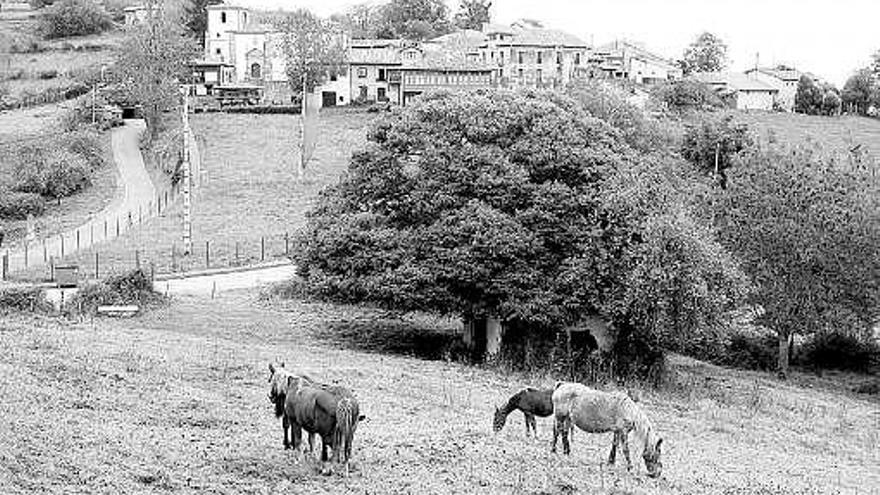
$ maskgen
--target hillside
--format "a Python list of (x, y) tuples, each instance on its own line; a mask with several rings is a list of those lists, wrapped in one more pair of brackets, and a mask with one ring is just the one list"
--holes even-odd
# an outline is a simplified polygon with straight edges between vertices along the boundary
[(737, 113), (735, 119), (746, 123), (764, 140), (774, 136), (779, 142), (794, 144), (811, 141), (818, 142), (829, 151), (837, 153), (845, 153), (861, 144), (876, 162), (880, 159), (880, 120), (864, 117), (852, 116), (830, 117), (780, 113)]

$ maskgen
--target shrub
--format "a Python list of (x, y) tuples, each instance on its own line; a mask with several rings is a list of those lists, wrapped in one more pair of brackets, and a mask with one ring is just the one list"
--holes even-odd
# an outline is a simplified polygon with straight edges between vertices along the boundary
[(43, 36), (50, 39), (99, 33), (112, 28), (112, 21), (109, 15), (98, 3), (91, 0), (62, 0), (46, 8), (39, 18), (39, 30)]
[(98, 306), (105, 305), (119, 305), (136, 304), (140, 306), (149, 306), (161, 302), (164, 298), (152, 289), (152, 281), (142, 269), (128, 272), (112, 276), (97, 284), (84, 287), (71, 299), (71, 303), (67, 306), (71, 312), (82, 314), (92, 314), (96, 312)]
[(8, 81), (18, 80), (23, 79), (25, 75), (25, 70), (18, 68), (20, 69), (12, 69), (7, 72), (5, 78)]
[(657, 100), (666, 105), (668, 109), (679, 112), (697, 110), (707, 110), (724, 107), (724, 103), (716, 93), (708, 86), (700, 82), (689, 80), (682, 80), (667, 83), (657, 87), (653, 92), (652, 96)]
[(58, 77), (58, 71), (53, 69), (49, 69), (51, 70), (46, 70), (38, 72), (38, 78), (41, 79), (46, 80), (53, 79)]
[(868, 372), (875, 366), (880, 365), (880, 345), (874, 342), (851, 335), (838, 332), (818, 333), (804, 346), (800, 364), (815, 368), (845, 370), (859, 372)]
[(778, 343), (775, 335), (757, 335), (735, 334), (730, 339), (724, 358), (720, 360), (721, 364), (746, 369), (769, 371), (776, 368), (777, 360)]
[(51, 304), (46, 300), (42, 288), (28, 287), (22, 287), (20, 288), (9, 288), (0, 290), (0, 312), (8, 312), (12, 311), (23, 312), (50, 312), (52, 308)]
[(106, 162), (106, 158), (97, 132), (88, 130), (81, 130), (62, 135), (58, 140), (58, 144), (65, 149), (80, 156), (85, 159), (89, 166), (90, 170), (94, 171), (104, 166)]
[(98, 130), (107, 130), (117, 126), (122, 125), (121, 115), (110, 110), (112, 108), (103, 97), (97, 97), (94, 102), (95, 110), (94, 114), (95, 118), (94, 125), (92, 120), (93, 116), (93, 103), (91, 98), (85, 98), (79, 99), (73, 107), (62, 115), (61, 120), (61, 127), (67, 131), (76, 131), (80, 130), (84, 127), (93, 127)]
[(25, 220), (29, 215), (38, 216), (42, 215), (45, 210), (45, 202), (43, 198), (37, 194), (18, 192), (0, 189), (0, 219), (11, 220)]
[(19, 150), (18, 157), (14, 173), (16, 181), (15, 190), (22, 192), (29, 192), (52, 198), (58, 198), (65, 197), (77, 192), (90, 185), (89, 167), (85, 158), (66, 149), (54, 147), (50, 149), (40, 147), (30, 146)]
[(710, 115), (703, 115), (694, 122), (687, 125), (681, 148), (681, 153), (683, 157), (705, 173), (711, 175), (716, 173), (716, 157), (718, 179), (722, 187), (726, 187), (726, 170), (731, 166), (736, 155), (751, 146), (752, 142), (747, 125), (734, 123), (732, 115), (721, 118)]

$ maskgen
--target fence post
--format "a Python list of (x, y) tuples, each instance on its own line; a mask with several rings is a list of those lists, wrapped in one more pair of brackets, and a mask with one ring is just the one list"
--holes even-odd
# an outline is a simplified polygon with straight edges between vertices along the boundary
[(174, 242), (173, 241), (171, 246), (172, 268), (172, 272), (177, 272), (177, 266), (176, 251)]
[(1, 267), (0, 268), (0, 272), (2, 272), (2, 276), (0, 279), (4, 280), (8, 280), (9, 258), (8, 254), (4, 254), (2, 257), (2, 263), (0, 263)]
[(210, 241), (206, 241), (205, 243), (206, 249), (205, 253), (206, 265), (207, 270), (210, 266)]
[(45, 238), (42, 242), (43, 249), (43, 253), (44, 263), (48, 261), (47, 247), (46, 245)]
[(106, 242), (108, 235), (108, 223), (106, 218), (105, 217), (104, 224), (104, 239)]
[(94, 228), (93, 230), (94, 224), (92, 223), (89, 224), (90, 236), (90, 245), (94, 245)]
[(79, 251), (80, 249), (80, 231), (78, 230), (76, 230), (76, 250)]
[(265, 261), (265, 237), (263, 236), (261, 236), (261, 262), (264, 261)]
[(130, 210), (128, 213), (128, 219), (127, 228), (131, 228), (133, 224), (132, 219), (132, 214)]
[(29, 260), (29, 254), (28, 243), (29, 242), (25, 241), (24, 246), (24, 268), (26, 269), (28, 268)]
[(289, 257), (289, 235), (286, 231), (285, 236), (285, 256), (288, 257)]
[(151, 282), (155, 282), (155, 264), (152, 260), (150, 263), (150, 278)]
[(235, 265), (238, 266), (239, 264), (239, 243), (237, 240), (235, 243)]
[(140, 224), (143, 222), (142, 207), (140, 204), (138, 207), (138, 223)]
[(97, 250), (95, 253), (95, 278), (99, 280), (99, 253)]
[(119, 218), (117, 215), (116, 222), (116, 236), (117, 238), (120, 234), (120, 227)]
[(137, 270), (140, 270), (141, 265), (140, 264), (140, 259), (139, 250), (136, 249), (135, 252), (135, 266)]
[(54, 282), (55, 280), (55, 268), (54, 264), (55, 264), (54, 256), (50, 256), (49, 261), (50, 277), (50, 281)]
[(62, 233), (59, 237), (60, 237), (60, 243), (61, 241), (60, 250), (60, 255), (62, 258), (66, 255), (65, 254), (64, 237)]

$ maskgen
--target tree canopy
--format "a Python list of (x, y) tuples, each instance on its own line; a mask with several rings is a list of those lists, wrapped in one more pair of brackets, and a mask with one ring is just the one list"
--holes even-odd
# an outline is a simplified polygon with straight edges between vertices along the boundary
[(443, 0), (392, 0), (382, 7), (378, 26), (376, 30), (376, 35), (381, 38), (401, 38), (417, 40), (425, 40), (451, 32), (448, 9)]
[(728, 188), (721, 194), (718, 210), (718, 223), (723, 241), (740, 259), (756, 284), (755, 301), (765, 309), (760, 320), (778, 333), (780, 341), (779, 369), (784, 374), (788, 367), (788, 338), (793, 333), (807, 334), (825, 329), (857, 330), (866, 328), (876, 320), (880, 306), (880, 194), (876, 178), (870, 168), (856, 161), (832, 159), (812, 148), (786, 149), (772, 146), (768, 149), (752, 149), (743, 154), (737, 164), (730, 168)]
[(846, 109), (862, 115), (866, 114), (872, 105), (876, 106), (878, 101), (880, 101), (880, 92), (875, 81), (874, 74), (868, 69), (862, 69), (853, 74), (845, 83), (841, 96), (842, 103)]
[(461, 0), (459, 10), (454, 17), (455, 26), (460, 29), (482, 30), (482, 24), (490, 22), (490, 10), (492, 2), (488, 0)]
[(716, 240), (710, 225), (694, 213), (687, 190), (694, 184), (687, 164), (666, 154), (645, 154), (628, 147), (618, 130), (586, 112), (575, 100), (544, 92), (480, 91), (466, 94), (441, 92), (423, 96), (417, 103), (386, 118), (370, 132), (371, 146), (354, 156), (344, 180), (324, 193), (299, 238), (298, 265), (307, 290), (321, 298), (352, 303), (368, 303), (398, 310), (416, 310), (523, 321), (552, 326), (574, 322), (587, 313), (599, 313), (615, 321), (631, 323), (657, 338), (702, 330), (741, 297), (746, 279)]
[(198, 41), (200, 45), (204, 46), (204, 39), (207, 28), (208, 20), (207, 6), (222, 4), (224, 0), (190, 0), (184, 4), (184, 23), (191, 36)]
[(693, 72), (711, 72), (723, 70), (727, 65), (727, 46), (720, 38), (709, 32), (704, 32), (685, 50), (681, 66), (686, 75)]
[(299, 9), (280, 18), (278, 25), (283, 34), (283, 45), (286, 73), (289, 82), (295, 94), (301, 93), (304, 79), (307, 89), (311, 91), (335, 73), (341, 72), (345, 53), (342, 34), (331, 28), (329, 24), (306, 9)]

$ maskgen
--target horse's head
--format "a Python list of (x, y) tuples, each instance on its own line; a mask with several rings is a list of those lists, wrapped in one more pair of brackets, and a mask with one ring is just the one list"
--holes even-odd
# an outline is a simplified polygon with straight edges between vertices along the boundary
[(502, 409), (496, 406), (494, 414), (492, 427), (494, 432), (499, 433), (505, 424), (507, 415)]
[(270, 374), (269, 381), (270, 388), (268, 396), (270, 401), (275, 407), (275, 413), (277, 417), (282, 417), (284, 410), (284, 403), (286, 397), (289, 373), (284, 368), (283, 362), (277, 367), (271, 363), (269, 365)]
[(657, 442), (647, 442), (643, 452), (643, 458), (648, 472), (648, 476), (654, 478), (659, 477), (662, 472), (662, 463), (660, 459), (661, 455), (661, 448), (662, 438), (655, 441)]

